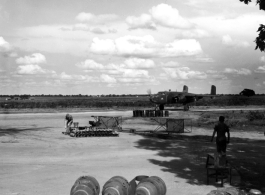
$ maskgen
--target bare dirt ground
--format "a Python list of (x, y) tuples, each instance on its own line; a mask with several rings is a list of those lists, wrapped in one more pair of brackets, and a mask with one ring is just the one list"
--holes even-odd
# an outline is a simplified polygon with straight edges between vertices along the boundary
[[(210, 180), (210, 185), (206, 185), (206, 171), (205, 166), (206, 154), (215, 152), (215, 144), (209, 141), (212, 134), (212, 129), (197, 126), (193, 126), (192, 132), (168, 137), (153, 136), (152, 134), (136, 134), (128, 133), (128, 129), (145, 130), (154, 130), (157, 125), (148, 119), (132, 118), (132, 111), (111, 112), (89, 112), (73, 113), (74, 121), (78, 121), (80, 125), (87, 125), (91, 115), (122, 115), (124, 120), (122, 125), (124, 130), (119, 137), (97, 137), (73, 138), (62, 134), (64, 113), (52, 113), (0, 114), (0, 191), (0, 195), (23, 195), (70, 194), (70, 190), (76, 179), (83, 175), (90, 175), (95, 177), (99, 182), (101, 189), (106, 181), (116, 175), (124, 176), (128, 181), (139, 175), (160, 176), (165, 182), (167, 187), (167, 195), (179, 194), (196, 195), (203, 195), (220, 186), (220, 183), (215, 183), (214, 179)], [(265, 137), (262, 131), (240, 131), (231, 129), (231, 142), (228, 146), (228, 155), (231, 163), (235, 168), (232, 173), (232, 186), (244, 188), (253, 188), (264, 190), (265, 172), (264, 168), (265, 150)], [(183, 116), (182, 111), (170, 111), (170, 116)], [(189, 117), (196, 119), (197, 115), (192, 112), (187, 112)], [(227, 181), (224, 186), (229, 186)]]

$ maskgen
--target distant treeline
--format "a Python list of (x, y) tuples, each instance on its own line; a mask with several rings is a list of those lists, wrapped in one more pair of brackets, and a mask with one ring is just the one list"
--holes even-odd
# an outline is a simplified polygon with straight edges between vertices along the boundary
[(37, 97), (33, 100), (14, 100), (8, 101), (4, 100), (4, 99), (0, 101), (0, 107), (3, 108), (9, 109), (10, 108), (16, 108), (20, 109), (31, 108), (29, 109), (38, 108), (55, 108), (53, 109), (60, 108), (101, 108), (106, 107), (104, 108), (121, 107), (148, 107), (152, 106), (152, 103), (150, 102), (148, 97), (139, 98), (137, 97), (132, 98), (124, 97), (103, 97), (105, 98), (99, 97), (92, 97), (94, 98), (88, 97), (78, 97), (80, 98), (74, 97), (47, 97), (45, 98)]
[(257, 95), (249, 97), (238, 95), (228, 96), (230, 95), (226, 95), (222, 96), (216, 97), (212, 99), (203, 98), (205, 99), (200, 100), (197, 102), (192, 103), (191, 105), (204, 106), (235, 106), (260, 105), (265, 105), (265, 95)]
[[(14, 100), (8, 101), (1, 97), (0, 104), (0, 108), (11, 109), (15, 108), (20, 109), (31, 108), (29, 109), (38, 108), (54, 108), (52, 109), (61, 108), (101, 108), (126, 107), (130, 108), (137, 107), (154, 107), (154, 104), (149, 101), (149, 97), (145, 95), (146, 96), (127, 97), (129, 96), (115, 97), (37, 97), (35, 96), (34, 100)], [(205, 98), (196, 102), (189, 104), (192, 106), (233, 106), (256, 105), (265, 105), (265, 95), (258, 95), (250, 97), (235, 95), (232, 96), (226, 95), (212, 99), (210, 98)], [(173, 104), (171, 105), (165, 105), (168, 106), (177, 106), (177, 104)]]
[[(25, 94), (15, 95), (17, 94), (13, 95), (0, 95), (0, 97), (19, 97), (23, 98), (34, 97), (131, 97), (150, 96), (147, 94), (115, 94), (111, 94), (103, 95), (105, 94), (99, 95), (86, 95), (78, 94), (74, 95), (70, 95), (54, 94), (56, 95), (48, 94), (35, 95)], [(237, 94), (217, 94), (220, 96), (240, 96)], [(265, 94), (256, 94), (256, 96), (265, 96)]]
[(117, 94), (97, 95), (84, 95), (80, 94), (74, 95), (64, 95), (60, 94), (50, 95), (52, 94), (44, 95), (46, 94), (36, 95), (22, 94), (18, 95), (14, 94), (16, 95), (0, 95), (0, 97), (19, 97), (23, 98), (27, 97), (25, 98), (32, 97), (129, 97), (144, 96), (148, 96), (148, 94), (123, 94), (119, 95)]

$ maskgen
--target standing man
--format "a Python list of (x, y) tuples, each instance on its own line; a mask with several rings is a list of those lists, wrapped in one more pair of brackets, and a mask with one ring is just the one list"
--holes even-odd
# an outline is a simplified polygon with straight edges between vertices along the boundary
[(66, 133), (70, 133), (70, 128), (73, 122), (73, 118), (72, 115), (68, 114), (66, 114), (65, 119), (65, 125)]
[[(229, 128), (224, 122), (225, 117), (224, 116), (220, 116), (219, 119), (219, 123), (216, 125), (215, 125), (213, 133), (211, 140), (211, 142), (212, 142), (216, 132), (217, 133), (216, 144), (217, 148), (217, 152), (222, 155), (225, 155), (226, 153), (226, 148), (228, 143), (229, 145), (230, 139), (230, 135)], [(226, 132), (228, 137), (226, 139)]]

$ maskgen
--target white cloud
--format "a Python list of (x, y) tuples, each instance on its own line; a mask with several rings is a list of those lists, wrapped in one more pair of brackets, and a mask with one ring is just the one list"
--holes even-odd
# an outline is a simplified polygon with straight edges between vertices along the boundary
[(213, 74), (218, 72), (215, 70), (207, 70), (206, 73)]
[(74, 75), (76, 74), (70, 75), (64, 72), (60, 73), (62, 74), (56, 75), (55, 79), (56, 78), (57, 78), (67, 83), (74, 84), (86, 83), (91, 82), (100, 82), (99, 78), (95, 76), (91, 76), (93, 77), (86, 75)]
[(262, 56), (260, 59), (260, 61), (265, 62), (265, 56)]
[[(92, 37), (90, 32), (84, 31), (72, 31), (72, 25), (37, 25), (39, 26), (26, 27), (18, 29), (17, 33), (21, 37), (25, 37), (28, 39), (16, 39), (13, 44), (20, 49), (33, 52), (38, 51), (43, 51), (51, 53), (61, 53), (65, 54), (66, 53), (78, 56), (86, 56), (87, 46), (88, 48), (88, 42), (91, 42)], [(69, 29), (67, 30), (62, 30), (62, 28)]]
[(149, 78), (149, 74), (147, 70), (127, 69), (123, 69), (122, 72), (123, 72), (122, 76), (125, 78)]
[(145, 69), (154, 68), (155, 66), (155, 64), (153, 60), (147, 59), (131, 58), (127, 59), (126, 59), (124, 63), (121, 67), (123, 68), (134, 69)]
[(210, 33), (205, 30), (201, 29), (183, 29), (178, 32), (176, 32), (177, 37), (190, 38), (199, 38), (210, 37), (211, 35)]
[(79, 24), (76, 24), (71, 27), (61, 27), (60, 29), (63, 31), (81, 31), (90, 32), (96, 34), (104, 34), (113, 33), (117, 33), (117, 30), (113, 28), (109, 28), (104, 25), (98, 26), (99, 25), (93, 26), (87, 24), (81, 23), (77, 23)]
[(60, 79), (67, 80), (72, 80), (73, 78), (73, 76), (69, 75), (64, 72), (63, 72), (59, 75)]
[(17, 71), (18, 74), (25, 75), (30, 75), (45, 74), (56, 74), (55, 71), (52, 71), (43, 69), (38, 65), (20, 65), (22, 66), (18, 66)]
[(13, 50), (13, 46), (12, 48), (11, 44), (6, 41), (5, 40), (3, 37), (0, 37), (0, 53), (3, 53), (4, 56), (13, 57), (17, 57), (17, 52), (16, 54)]
[(119, 18), (118, 17), (118, 16), (114, 14), (109, 14), (95, 15), (91, 13), (87, 13), (84, 12), (80, 13), (76, 16), (77, 21), (84, 22), (96, 24), (103, 24), (107, 23), (106, 24)]
[(228, 35), (224, 35), (222, 38), (222, 43), (225, 45), (230, 46), (245, 47), (245, 48), (250, 46), (250, 44), (248, 42), (244, 41), (234, 40)]
[(208, 76), (216, 80), (227, 80), (227, 77), (225, 75), (219, 74), (209, 74)]
[(216, 80), (227, 80), (227, 77), (226, 76), (222, 74), (223, 73), (215, 70), (207, 70), (206, 72), (208, 75), (207, 74), (208, 78), (212, 78)]
[(79, 23), (77, 24), (75, 24), (72, 28), (73, 31), (78, 31), (76, 30), (85, 31), (90, 31), (90, 29), (88, 25), (87, 24)]
[(100, 77), (102, 82), (111, 83), (116, 83), (117, 82), (115, 78), (105, 74), (104, 74), (100, 75)]
[(146, 14), (143, 14), (138, 17), (132, 16), (130, 16), (126, 18), (126, 22), (129, 26), (129, 29), (139, 29), (137, 28), (148, 29), (155, 30), (156, 28), (156, 24), (152, 21), (152, 17), (150, 15)]
[(12, 50), (12, 48), (10, 44), (6, 41), (5, 41), (3, 37), (0, 37), (0, 52), (8, 52)]
[(172, 68), (180, 66), (179, 65), (179, 63), (174, 61), (168, 61), (170, 62), (162, 63), (161, 62), (162, 67), (167, 67)]
[(19, 55), (15, 52), (13, 52), (11, 51), (8, 55), (11, 57), (17, 57)]
[(46, 63), (46, 59), (44, 55), (39, 53), (35, 53), (30, 56), (27, 56), (21, 57), (17, 59), (16, 58), (16, 63), (19, 64), (37, 64)]
[(101, 72), (105, 72), (112, 75), (118, 75), (127, 74), (127, 69), (129, 69), (129, 71), (133, 71), (132, 75), (139, 74), (139, 71), (137, 70), (130, 70), (133, 69), (149, 69), (155, 67), (155, 65), (154, 61), (149, 59), (129, 58), (130, 59), (126, 59), (123, 63), (119, 65), (111, 63), (112, 64), (103, 65), (94, 61), (95, 60), (88, 59), (83, 62), (81, 62), (75, 65), (78, 67), (85, 70), (96, 70)]
[(212, 63), (216, 61), (210, 57), (201, 55), (202, 56), (197, 56), (193, 59), (191, 61), (199, 62), (206, 63)]
[(239, 70), (231, 68), (224, 68), (226, 69), (222, 72), (230, 74), (245, 75), (250, 75), (252, 72), (248, 69), (242, 68)]
[(100, 39), (96, 37), (97, 38), (94, 38), (91, 44), (90, 48), (91, 52), (101, 54), (110, 54), (115, 53), (116, 47), (116, 46), (113, 40), (109, 39), (101, 40)]
[(159, 4), (159, 5), (152, 7), (149, 11), (153, 19), (156, 23), (161, 25), (161, 26), (173, 28), (178, 28), (185, 29), (193, 27), (193, 26), (190, 22), (179, 15), (179, 11), (171, 6), (166, 4)]
[[(159, 83), (154, 79), (155, 78), (149, 76), (149, 72), (146, 70), (142, 70), (154, 67), (155, 65), (153, 61), (148, 59), (128, 58), (130, 59), (126, 59), (121, 65), (113, 64), (103, 65), (89, 59), (76, 65), (77, 66), (83, 69), (87, 69), (96, 70), (100, 72), (104, 72), (104, 74), (102, 74), (97, 78), (102, 82), (111, 84), (112, 88), (114, 86), (113, 84), (118, 82), (125, 83), (134, 83), (132, 82), (141, 83), (148, 83), (152, 81), (155, 82), (151, 84)], [(69, 75), (66, 75), (65, 73), (61, 75), (61, 79), (62, 78), (70, 80), (74, 78)]]
[(143, 84), (145, 84), (150, 86), (151, 85), (157, 85), (161, 83), (153, 77), (149, 77), (147, 78), (118, 78), (117, 80), (123, 84), (123, 85), (128, 86), (138, 86), (138, 87), (142, 85)]
[[(179, 11), (171, 6), (167, 4), (160, 4), (158, 5), (153, 7), (149, 10), (149, 14), (142, 14), (138, 17), (134, 16), (129, 16), (126, 18), (126, 22), (129, 26), (130, 31), (131, 30), (136, 29), (147, 29), (156, 30), (158, 25), (169, 28), (178, 29), (189, 29), (193, 27), (194, 25), (186, 19), (185, 19), (179, 15)], [(202, 33), (202, 29), (200, 32), (196, 32), (196, 34), (201, 33)], [(193, 34), (194, 36), (194, 31)], [(192, 36), (191, 34), (190, 37)]]
[(122, 83), (146, 83), (147, 81), (147, 79), (143, 78), (118, 78), (118, 81)]
[(232, 45), (233, 42), (231, 37), (228, 35), (224, 35), (222, 38), (222, 43), (226, 45)]
[(179, 79), (183, 80), (192, 79), (206, 79), (208, 75), (203, 72), (198, 71), (194, 71), (187, 67), (181, 67), (179, 68), (163, 68), (163, 69), (167, 75), (174, 79)]
[(104, 69), (104, 66), (103, 65), (98, 63), (93, 60), (89, 59), (88, 59), (83, 62), (76, 64), (76, 66), (83, 69), (94, 70), (99, 70)]
[(192, 18), (189, 20), (196, 24), (199, 28), (203, 29), (212, 34), (220, 36), (227, 35), (234, 37), (242, 37), (244, 41), (248, 36), (248, 41), (249, 40), (251, 40), (256, 36), (256, 32), (259, 25), (260, 24), (265, 20), (265, 15), (261, 13), (261, 14), (256, 13), (254, 14), (240, 14), (239, 16), (230, 18), (225, 18), (224, 14), (220, 15), (216, 14), (208, 16), (198, 17)]
[(183, 39), (181, 40), (175, 40), (171, 43), (166, 44), (164, 50), (162, 50), (162, 56), (170, 57), (177, 56), (187, 56), (199, 54), (203, 51), (202, 50), (199, 42), (193, 39)]
[(79, 13), (76, 17), (76, 20), (83, 22), (89, 21), (94, 19), (95, 17), (96, 16), (90, 13), (81, 12), (83, 13)]
[(264, 66), (260, 66), (254, 71), (257, 73), (265, 73), (265, 65)]
[(199, 42), (193, 39), (189, 39), (175, 40), (173, 42), (165, 44), (160, 43), (154, 40), (153, 36), (147, 35), (142, 37), (128, 36), (130, 35), (118, 38), (115, 40), (108, 39), (102, 40), (98, 38), (94, 38), (90, 47), (90, 52), (98, 54), (109, 54), (123, 56), (147, 57), (168, 57), (187, 56), (194, 55), (202, 53), (202, 50)]
[(82, 31), (86, 32), (90, 32), (96, 34), (102, 34), (117, 33), (117, 30), (113, 28), (108, 28), (108, 27), (103, 25), (99, 26), (98, 25), (94, 26), (92, 26), (87, 24), (81, 23), (79, 23), (74, 25), (71, 27), (72, 26), (62, 27), (58, 28), (62, 31), (78, 31), (82, 32)]
[(100, 28), (98, 27), (94, 27), (96, 28), (92, 28), (91, 31), (92, 32), (96, 34), (105, 34), (106, 32)]

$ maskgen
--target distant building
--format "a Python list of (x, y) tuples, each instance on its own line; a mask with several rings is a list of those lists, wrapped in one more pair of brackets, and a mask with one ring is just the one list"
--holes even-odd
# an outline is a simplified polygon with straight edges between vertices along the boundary
[(240, 95), (249, 96), (247, 97), (251, 96), (254, 96), (255, 94), (254, 90), (248, 89), (244, 89), (244, 90), (240, 92)]
[(9, 97), (5, 99), (8, 101), (13, 99)]

